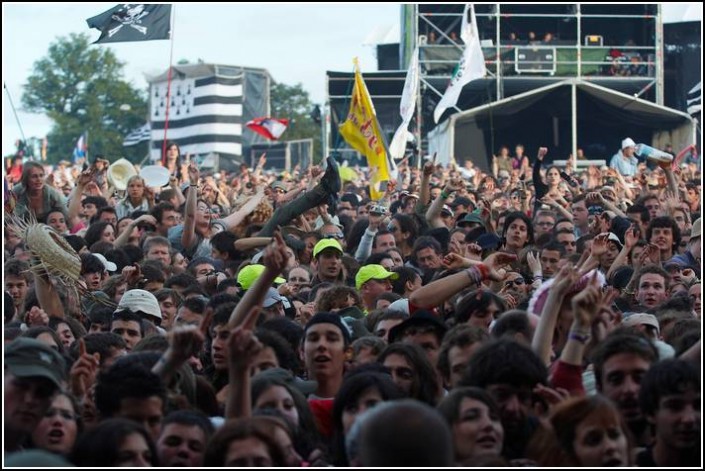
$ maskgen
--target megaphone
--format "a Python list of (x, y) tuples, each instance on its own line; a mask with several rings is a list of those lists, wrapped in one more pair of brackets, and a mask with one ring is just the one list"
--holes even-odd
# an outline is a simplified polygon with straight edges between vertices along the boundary
[(108, 183), (118, 191), (122, 191), (126, 190), (128, 180), (133, 176), (138, 174), (137, 170), (132, 163), (125, 159), (121, 158), (109, 166), (107, 174)]

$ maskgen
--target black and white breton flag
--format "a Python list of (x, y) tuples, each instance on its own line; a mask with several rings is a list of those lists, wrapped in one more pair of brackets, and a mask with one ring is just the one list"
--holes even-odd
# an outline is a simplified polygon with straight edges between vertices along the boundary
[(148, 123), (130, 132), (125, 138), (123, 142), (123, 147), (132, 146), (151, 139), (151, 129)]
[[(243, 76), (227, 77), (213, 75), (201, 78), (172, 78), (168, 123), (167, 140), (178, 144), (182, 153), (200, 154), (217, 153), (223, 156), (240, 157), (242, 152)], [(167, 96), (167, 81), (154, 83), (150, 86), (151, 114), (151, 136), (152, 140), (151, 159), (156, 160), (161, 158), (162, 147), (166, 122)]]
[(700, 82), (688, 92), (687, 99), (687, 110), (688, 114), (693, 115), (698, 114), (701, 110), (701, 82)]

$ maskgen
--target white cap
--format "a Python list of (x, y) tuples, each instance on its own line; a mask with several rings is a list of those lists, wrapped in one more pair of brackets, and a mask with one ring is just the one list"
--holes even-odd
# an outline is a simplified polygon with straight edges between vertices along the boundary
[(393, 302), (386, 308), (390, 311), (400, 311), (408, 314), (410, 313), (409, 302), (408, 298), (403, 298)]
[(119, 312), (125, 310), (129, 310), (133, 312), (137, 312), (139, 311), (147, 315), (157, 318), (161, 320), (162, 316), (158, 301), (154, 295), (147, 291), (139, 289), (131, 289), (124, 293), (115, 312)]
[(117, 269), (117, 265), (114, 263), (107, 260), (102, 254), (98, 253), (92, 253), (92, 256), (93, 255), (100, 260), (104, 267), (108, 272), (115, 272)]
[(622, 142), (621, 149), (624, 149), (628, 147), (634, 147), (637, 145), (636, 144), (632, 139), (627, 137)]

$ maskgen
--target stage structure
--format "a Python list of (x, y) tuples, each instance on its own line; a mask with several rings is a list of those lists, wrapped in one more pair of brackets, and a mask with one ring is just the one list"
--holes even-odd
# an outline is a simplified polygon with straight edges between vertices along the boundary
[[(667, 101), (664, 84), (664, 31), (661, 6), (656, 4), (495, 4), (475, 4), (479, 34), (488, 72), (487, 78), (472, 81), (463, 88), (456, 106), (445, 111), (437, 127), (433, 120), (433, 113), (458, 63), (464, 46), (459, 38), (464, 4), (405, 4), (401, 6), (400, 71), (371, 72), (363, 63), (364, 76), (376, 107), (380, 123), (389, 141), (400, 121), (398, 106), (411, 53), (418, 45), (420, 52), (420, 95), (410, 129), (415, 133), (414, 154), (428, 155), (435, 151), (446, 158), (451, 157), (450, 142), (442, 143), (437, 136), (445, 135), (449, 117), (463, 110), (484, 109), (488, 118), (488, 125), (481, 152), (452, 151), (459, 164), (470, 153), (480, 167), (487, 168), (492, 155), (502, 145), (526, 144), (530, 152), (535, 139), (550, 145), (550, 158), (565, 159), (579, 147), (601, 158), (612, 155), (623, 138), (620, 134), (639, 136), (647, 143), (657, 144), (682, 124), (672, 126), (669, 120), (656, 120), (667, 127), (661, 131), (628, 120), (595, 133), (595, 122), (587, 118), (601, 105), (605, 121), (624, 119), (609, 102), (613, 99), (624, 105), (624, 95), (635, 101), (634, 112), (648, 110), (642, 105), (651, 103), (666, 114), (675, 111), (663, 106)], [(335, 147), (339, 140), (336, 123), (345, 119), (353, 73), (328, 72), (329, 114), (328, 145)], [(521, 103), (535, 102), (534, 106), (523, 109), (526, 122), (519, 122), (520, 129), (532, 129), (532, 133), (520, 139), (507, 131), (491, 105), (517, 96), (531, 97)], [(531, 93), (559, 83), (562, 92), (553, 96), (565, 100), (559, 112), (542, 121), (531, 116), (548, 116), (552, 104)], [(600, 93), (601, 99), (585, 100), (589, 84), (613, 93)], [(430, 146), (427, 138), (433, 131), (434, 145)], [(675, 80), (670, 80), (669, 89), (675, 87)], [(683, 139), (675, 137), (674, 146)], [(583, 110), (590, 102), (594, 107)]]

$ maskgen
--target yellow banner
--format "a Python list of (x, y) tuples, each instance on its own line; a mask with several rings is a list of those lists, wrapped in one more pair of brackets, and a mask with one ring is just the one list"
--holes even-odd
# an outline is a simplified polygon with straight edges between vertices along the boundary
[(387, 161), (387, 156), (379, 124), (376, 117), (371, 99), (359, 69), (359, 64), (355, 58), (355, 80), (348, 117), (339, 128), (341, 134), (347, 143), (356, 150), (366, 156), (368, 166), (370, 170), (370, 192), (372, 200), (380, 200), (384, 195), (384, 190), (380, 191), (380, 183), (391, 179)]

